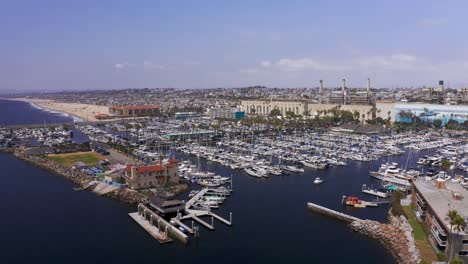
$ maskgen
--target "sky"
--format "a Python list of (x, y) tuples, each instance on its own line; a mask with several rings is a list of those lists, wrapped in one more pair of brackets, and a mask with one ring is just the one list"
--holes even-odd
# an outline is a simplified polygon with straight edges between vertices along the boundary
[(438, 80), (443, 80), (455, 89), (468, 84), (468, 22), (466, 18), (467, 0), (352, 0), (291, 0), (287, 1), (261, 0), (239, 0), (233, 1), (211, 0), (182, 1), (178, 0), (152, 1), (86, 0), (75, 1), (51, 0), (0, 0), (0, 92), (44, 91), (171, 87), (176, 88), (207, 88), (261, 85), (272, 87), (316, 87), (321, 78), (327, 87), (338, 87), (343, 77), (351, 87), (365, 87), (367, 78), (372, 79), (372, 87), (413, 87), (437, 85)]

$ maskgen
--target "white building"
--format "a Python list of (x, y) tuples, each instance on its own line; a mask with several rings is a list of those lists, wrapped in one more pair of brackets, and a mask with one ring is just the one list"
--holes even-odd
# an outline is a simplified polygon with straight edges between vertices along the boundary
[(308, 102), (304, 101), (284, 100), (276, 100), (265, 99), (261, 100), (242, 100), (240, 108), (247, 114), (269, 115), (273, 109), (278, 109), (282, 115), (286, 115), (287, 112), (291, 112), (297, 115), (303, 115), (308, 109)]
[(236, 116), (235, 115), (239, 110), (238, 108), (232, 107), (224, 107), (222, 108), (209, 108), (207, 111), (207, 115), (212, 118), (218, 118), (231, 119), (235, 119)]

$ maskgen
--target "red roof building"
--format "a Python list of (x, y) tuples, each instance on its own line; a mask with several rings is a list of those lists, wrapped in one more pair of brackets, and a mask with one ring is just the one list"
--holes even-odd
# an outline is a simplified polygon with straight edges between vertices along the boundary
[(178, 166), (174, 166), (173, 163), (169, 163), (165, 164), (157, 164), (148, 166), (144, 166), (128, 164), (124, 170), (125, 174), (124, 178), (126, 179), (127, 184), (129, 188), (135, 189), (141, 189), (157, 187), (162, 187), (173, 184), (177, 184), (179, 181), (179, 171)]

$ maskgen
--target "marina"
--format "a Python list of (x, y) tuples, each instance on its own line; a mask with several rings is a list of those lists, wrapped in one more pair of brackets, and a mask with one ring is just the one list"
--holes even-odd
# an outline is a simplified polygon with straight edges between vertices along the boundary
[[(156, 252), (170, 258), (181, 253), (168, 242), (174, 241), (185, 246), (190, 258), (202, 260), (207, 259), (196, 255), (196, 245), (209, 243), (212, 248), (220, 243), (227, 248), (234, 246), (233, 241), (223, 239), (226, 235), (235, 240), (247, 234), (255, 236), (259, 242), (268, 244), (281, 242), (280, 238), (273, 236), (263, 237), (263, 231), (253, 226), (261, 226), (267, 229), (274, 229), (283, 234), (289, 234), (288, 228), (282, 226), (283, 221), (287, 221), (317, 235), (327, 236), (333, 239), (346, 240), (377, 252), (382, 248), (346, 232), (346, 226), (324, 220), (318, 216), (304, 214), (303, 207), (297, 206), (307, 201), (313, 201), (333, 211), (361, 219), (369, 219), (384, 221), (390, 204), (384, 198), (372, 193), (379, 194), (381, 188), (385, 188), (386, 193), (390, 193), (396, 185), (372, 176), (371, 171), (379, 171), (382, 165), (395, 163), (406, 165), (397, 167), (418, 168), (419, 177), (428, 177), (429, 172), (434, 171), (433, 176), (440, 177), (440, 163), (434, 162), (423, 164), (421, 158), (428, 160), (440, 160), (437, 156), (451, 151), (451, 145), (463, 150), (456, 139), (446, 142), (446, 147), (437, 149), (419, 150), (417, 154), (402, 144), (392, 145), (392, 139), (398, 141), (398, 137), (383, 137), (374, 143), (372, 137), (343, 135), (343, 151), (355, 152), (355, 158), (338, 159), (318, 150), (325, 143), (320, 143), (321, 134), (312, 139), (295, 147), (290, 139), (277, 138), (272, 141), (263, 136), (247, 139), (228, 146), (208, 141), (202, 137), (194, 142), (179, 142), (175, 144), (168, 144), (162, 141), (154, 145), (144, 144), (136, 145), (135, 153), (147, 153), (139, 157), (143, 161), (152, 156), (157, 159), (161, 155), (180, 160), (179, 167), (181, 179), (191, 186), (191, 191), (174, 198), (186, 201), (182, 209), (165, 216), (160, 215), (155, 208), (147, 204), (135, 213), (135, 208), (127, 208), (125, 214), (131, 222), (129, 229), (138, 233), (138, 240), (146, 238), (168, 244)], [(365, 207), (343, 205), (339, 200), (344, 196), (357, 197), (361, 192), (364, 196), (358, 198)], [(286, 247), (279, 248), (272, 246), (284, 256), (299, 251), (307, 252), (308, 248)], [(278, 207), (283, 208), (285, 216), (274, 218), (268, 224), (264, 221), (263, 214), (274, 214)], [(463, 168), (465, 162), (461, 155), (450, 155), (458, 171)], [(379, 258), (384, 263), (392, 263), (392, 258), (383, 250)], [(390, 152), (373, 151), (374, 146), (381, 149), (384, 144), (391, 144)], [(295, 237), (302, 243), (310, 243), (310, 236), (300, 235)], [(255, 243), (247, 242), (242, 247), (247, 253), (250, 248), (256, 248)], [(245, 172), (245, 168), (254, 170), (261, 177), (252, 177)], [(358, 261), (363, 259), (350, 250), (344, 249), (351, 257)], [(137, 143), (124, 136), (117, 140), (132, 144)], [(307, 166), (291, 157), (298, 157), (315, 166)], [(137, 257), (143, 261), (151, 259), (152, 253)], [(318, 259), (327, 259), (327, 252), (317, 254)], [(232, 225), (232, 211), (236, 214), (236, 225)], [(453, 177), (461, 185), (466, 181), (459, 177)], [(330, 250), (343, 250), (329, 244)], [(189, 152), (185, 146), (194, 143), (193, 147)], [(426, 142), (438, 141), (434, 138), (425, 138)], [(334, 231), (323, 233), (324, 226)], [(321, 184), (313, 184), (316, 178), (322, 180)], [(244, 260), (250, 254), (244, 254), (238, 260)], [(277, 261), (268, 257), (264, 257), (263, 261)], [(254, 142), (243, 146), (243, 141)], [(293, 220), (285, 215), (296, 215)], [(137, 246), (150, 242), (140, 243), (133, 241)], [(252, 252), (250, 256), (256, 256), (259, 252)], [(262, 208), (262, 214), (257, 213), (258, 208)], [(108, 137), (104, 136), (101, 141), (107, 141)], [(94, 132), (85, 132), (94, 137)], [(300, 259), (293, 258), (296, 262), (301, 263)], [(254, 203), (256, 207), (245, 206)], [(352, 150), (351, 145), (359, 146)], [(291, 139), (301, 137), (292, 135)], [(284, 147), (274, 148), (278, 144)], [(309, 147), (300, 147), (306, 143)], [(396, 170), (394, 175), (402, 171)], [(282, 198), (276, 199), (280, 193)], [(365, 162), (363, 157), (369, 157)], [(277, 201), (273, 206), (272, 200)]]

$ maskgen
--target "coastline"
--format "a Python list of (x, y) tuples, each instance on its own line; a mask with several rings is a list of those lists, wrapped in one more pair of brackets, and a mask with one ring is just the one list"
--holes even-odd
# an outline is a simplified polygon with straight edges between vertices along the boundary
[(99, 121), (95, 117), (96, 114), (109, 114), (107, 106), (96, 105), (73, 103), (64, 103), (46, 99), (20, 98), (1, 98), (6, 100), (26, 102), (35, 108), (39, 109), (53, 113), (62, 114), (72, 118), (74, 122), (91, 121)]
[[(12, 154), (15, 157), (19, 159), (29, 163), (33, 165), (46, 170), (52, 173), (63, 177), (79, 186), (81, 190), (87, 190), (96, 186), (97, 185), (92, 183), (97, 179), (85, 173), (67, 168), (56, 162), (45, 158), (41, 156), (31, 155), (24, 154), (24, 153), (17, 149), (14, 151), (3, 151), (3, 152)], [(135, 205), (147, 198), (144, 195), (138, 192), (129, 190), (126, 188), (120, 188), (112, 192), (111, 192), (101, 196), (106, 197), (130, 204), (134, 204)]]

